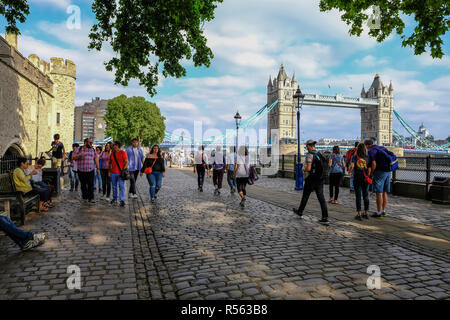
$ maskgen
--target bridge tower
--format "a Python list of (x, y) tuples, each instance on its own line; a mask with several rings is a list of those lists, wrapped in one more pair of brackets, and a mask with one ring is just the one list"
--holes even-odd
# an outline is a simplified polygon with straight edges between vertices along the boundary
[(377, 141), (377, 144), (384, 145), (392, 145), (393, 142), (392, 137), (393, 98), (394, 91), (391, 80), (389, 87), (384, 86), (378, 74), (376, 74), (371, 86), (366, 92), (363, 85), (361, 93), (361, 98), (374, 98), (378, 99), (378, 106), (368, 106), (361, 109), (361, 139), (375, 137)]
[(292, 79), (287, 76), (282, 63), (277, 78), (272, 80), (270, 76), (267, 88), (267, 102), (269, 106), (278, 99), (279, 101), (277, 105), (268, 113), (267, 131), (268, 135), (267, 140), (270, 144), (270, 139), (271, 129), (279, 129), (279, 140), (288, 139), (296, 139), (296, 112), (293, 97), (298, 84), (294, 72)]

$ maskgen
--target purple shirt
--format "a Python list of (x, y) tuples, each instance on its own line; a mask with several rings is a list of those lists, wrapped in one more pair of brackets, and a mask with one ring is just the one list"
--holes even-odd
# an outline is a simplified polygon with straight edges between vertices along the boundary
[(109, 169), (110, 161), (110, 153), (109, 153), (102, 151), (101, 155), (100, 156), (102, 160), (102, 164), (101, 168), (104, 169)]

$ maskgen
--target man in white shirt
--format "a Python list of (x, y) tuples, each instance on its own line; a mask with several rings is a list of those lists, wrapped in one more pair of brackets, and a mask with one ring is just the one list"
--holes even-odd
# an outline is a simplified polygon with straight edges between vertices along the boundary
[(205, 173), (206, 170), (210, 171), (209, 170), (207, 166), (208, 162), (208, 157), (204, 151), (204, 146), (200, 146), (202, 147), (199, 147), (199, 152), (195, 155), (194, 160), (194, 174), (197, 173), (198, 179), (198, 190), (203, 193), (203, 188)]
[(226, 161), (227, 181), (230, 187), (230, 191), (232, 194), (235, 193), (236, 189), (236, 181), (233, 176), (234, 174), (234, 167), (236, 155), (235, 150), (235, 146), (231, 147), (230, 146), (230, 150), (228, 154), (227, 153)]

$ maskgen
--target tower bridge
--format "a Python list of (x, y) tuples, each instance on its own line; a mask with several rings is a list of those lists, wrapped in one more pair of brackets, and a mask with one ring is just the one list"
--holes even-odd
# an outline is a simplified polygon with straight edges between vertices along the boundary
[[(341, 93), (334, 96), (311, 94), (305, 94), (303, 105), (313, 106), (346, 108), (359, 109), (361, 114), (361, 138), (366, 138), (375, 137), (382, 144), (389, 145), (393, 143), (392, 135), (393, 105), (393, 87), (391, 82), (389, 86), (384, 86), (378, 74), (376, 74), (370, 88), (366, 92), (363, 85), (360, 97), (344, 97)], [(296, 102), (293, 97), (298, 85), (295, 72), (291, 79), (286, 73), (282, 64), (277, 77), (273, 79), (269, 76), (269, 81), (267, 87), (267, 104), (269, 105), (278, 99), (278, 105), (268, 113), (268, 125), (267, 130), (268, 140), (270, 140), (270, 133), (272, 129), (279, 129), (279, 139), (296, 139)]]

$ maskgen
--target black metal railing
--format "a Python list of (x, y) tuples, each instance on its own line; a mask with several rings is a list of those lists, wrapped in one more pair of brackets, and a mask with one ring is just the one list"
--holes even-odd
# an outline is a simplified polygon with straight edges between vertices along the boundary
[[(434, 177), (450, 177), (450, 157), (445, 156), (441, 157), (428, 156), (426, 157), (398, 157), (399, 165), (399, 169), (392, 174), (392, 182), (406, 182), (424, 184), (428, 187), (433, 181)], [(279, 161), (279, 174), (283, 177), (288, 175), (291, 176), (295, 171), (295, 164), (297, 160), (297, 155), (281, 155)], [(301, 156), (302, 162), (303, 164), (305, 160), (305, 156)]]
[[(13, 155), (5, 155), (7, 156), (0, 157), (0, 174), (13, 172), (16, 167), (17, 169), (17, 163), (18, 159), (23, 156)], [(67, 174), (68, 172), (67, 159), (67, 155), (61, 167), (62, 172), (63, 174)], [(30, 155), (28, 155), (24, 157), (27, 158), (30, 165), (34, 164), (37, 159), (38, 161), (38, 158), (34, 158)], [(46, 164), (43, 168), (51, 168), (51, 158), (46, 158)]]

